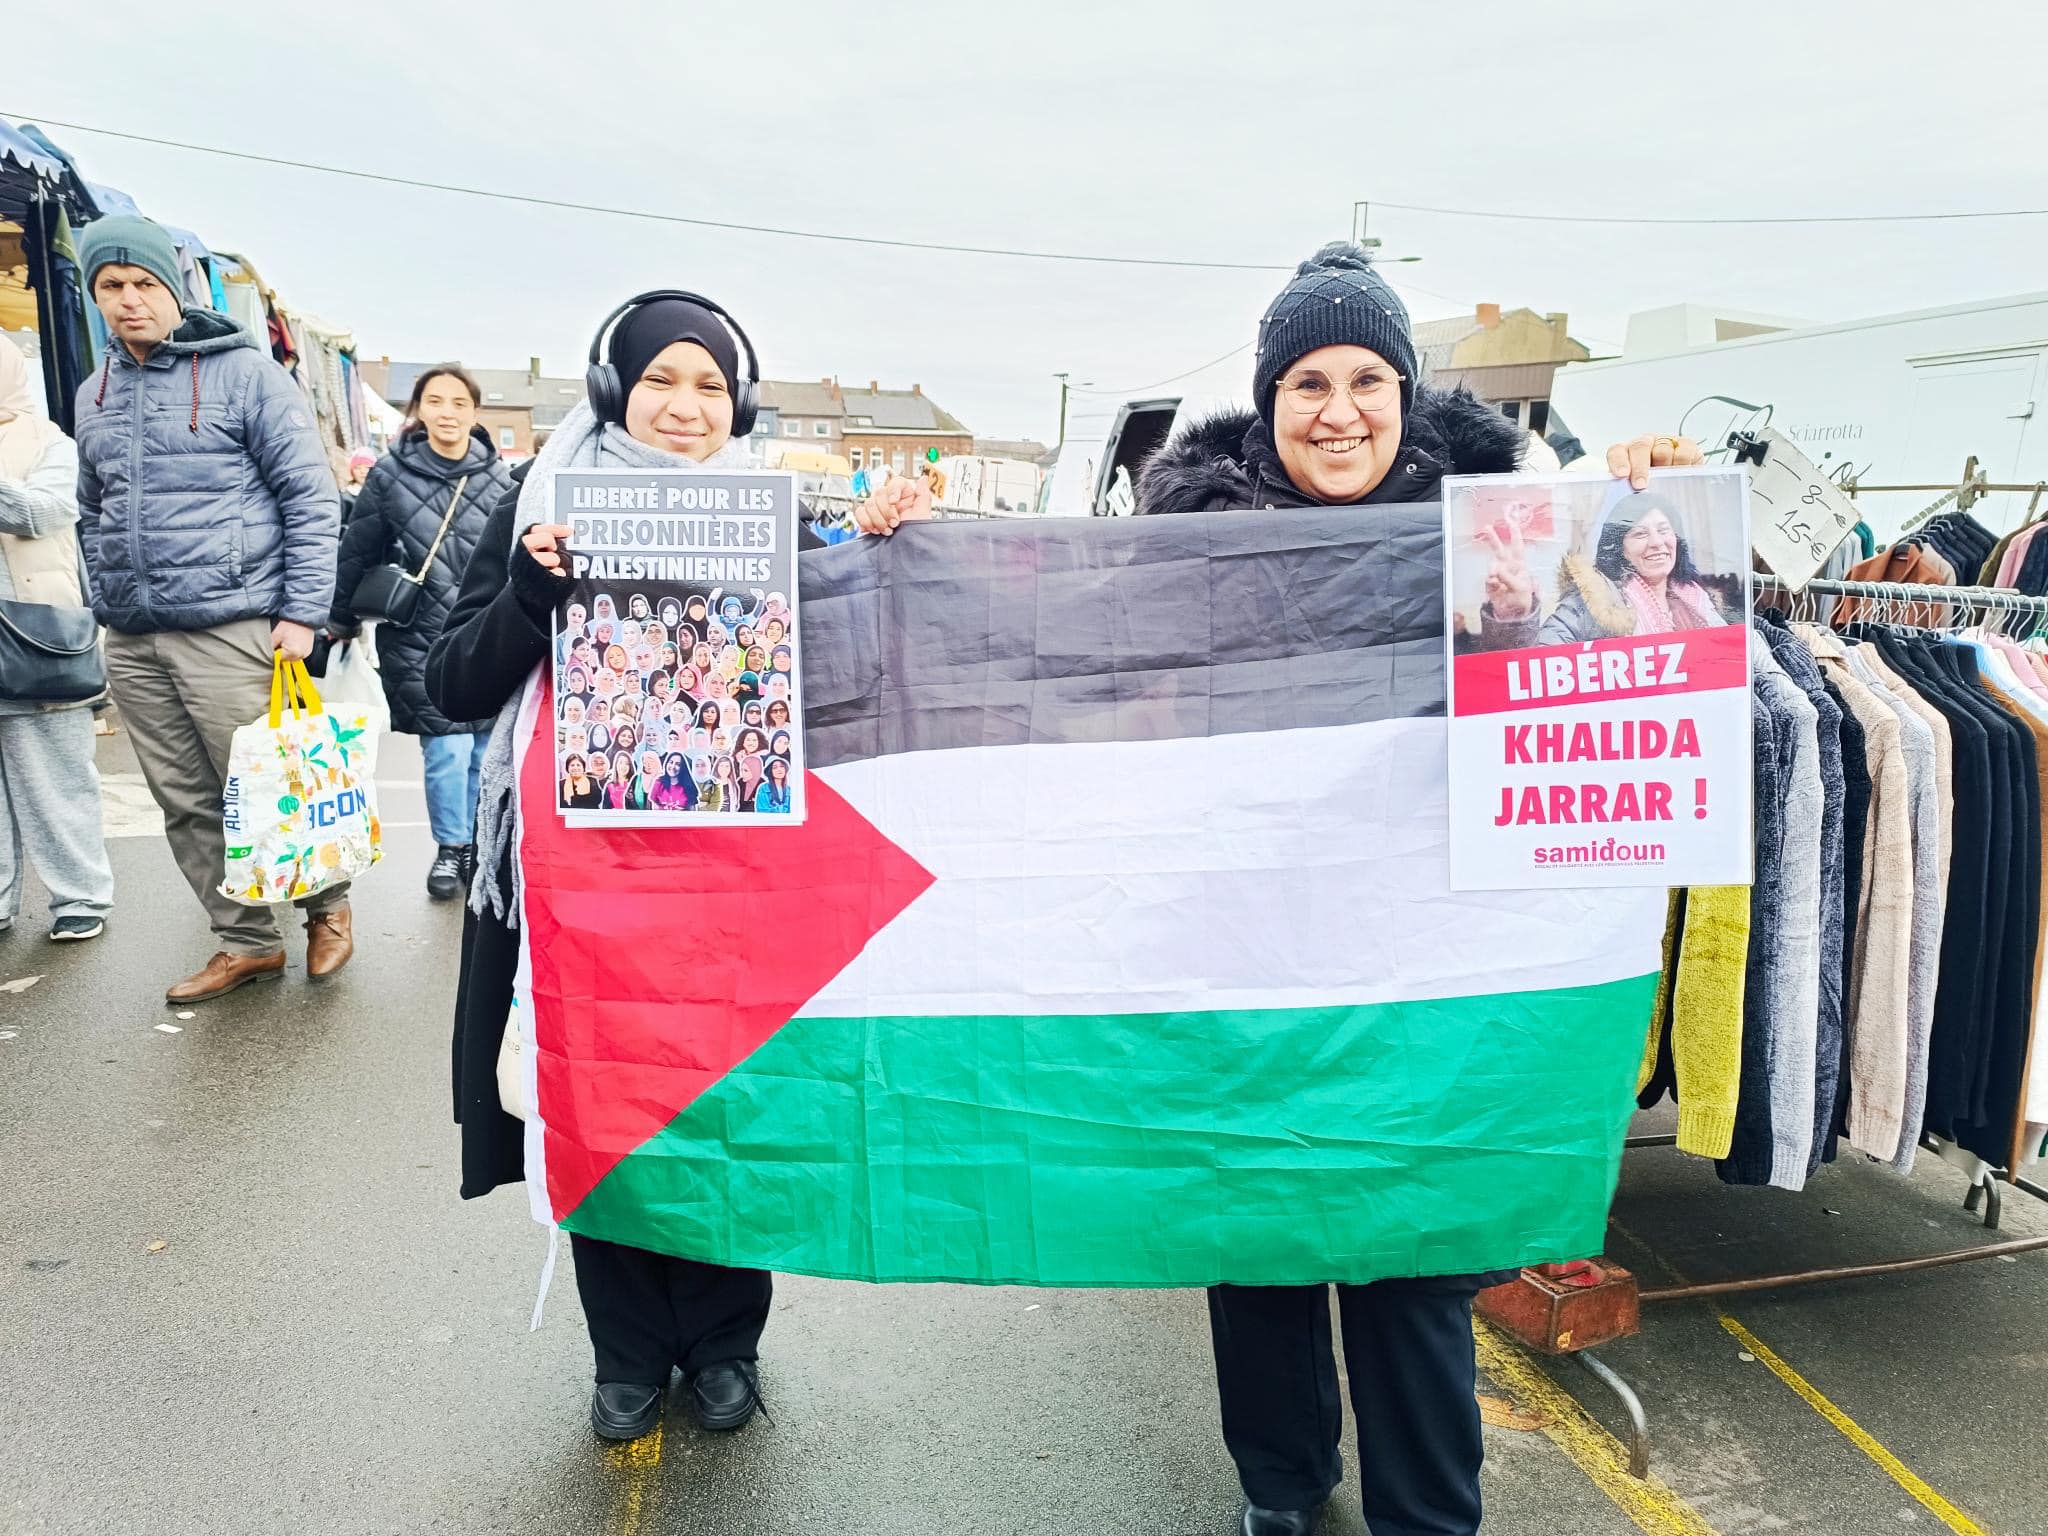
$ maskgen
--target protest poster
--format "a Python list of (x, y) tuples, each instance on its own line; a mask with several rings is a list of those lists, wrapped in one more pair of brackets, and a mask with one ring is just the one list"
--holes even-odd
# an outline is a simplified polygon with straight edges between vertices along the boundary
[(1738, 468), (1658, 471), (1646, 492), (1608, 478), (1496, 476), (1445, 480), (1451, 885), (1453, 889), (1744, 884), (1753, 874), (1747, 478)]
[(552, 679), (558, 808), (568, 826), (788, 826), (805, 819), (795, 477), (785, 473), (564, 469), (552, 476), (554, 520), (567, 527), (568, 589), (555, 614)]

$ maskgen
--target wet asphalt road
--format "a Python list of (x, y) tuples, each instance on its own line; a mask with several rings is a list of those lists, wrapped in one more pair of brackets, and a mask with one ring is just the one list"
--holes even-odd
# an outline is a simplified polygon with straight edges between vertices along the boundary
[[(527, 1331), (546, 1241), (516, 1191), (460, 1203), (445, 1076), (460, 913), (425, 900), (426, 830), (412, 743), (393, 738), (380, 776), (393, 856), (357, 888), (358, 959), (330, 984), (307, 983), (294, 930), (291, 975), (176, 1018), (160, 991), (209, 952), (202, 920), (153, 827), (122, 736), (101, 741), (120, 896), (105, 939), (58, 950), (41, 939), (39, 890), (0, 953), (0, 998), (0, 1533), (581, 1532), (1115, 1533), (1220, 1536), (1234, 1529), (1237, 1489), (1216, 1425), (1203, 1309), (1198, 1294), (891, 1287), (780, 1279), (763, 1372), (773, 1422), (708, 1437), (674, 1407), (659, 1437), (608, 1451), (586, 1429), (589, 1358), (566, 1250), (542, 1330)], [(1559, 1426), (1488, 1429), (1488, 1531), (1510, 1536), (1942, 1530), (1929, 1504), (1744, 1350), (1721, 1316), (1749, 1328), (1923, 1487), (2000, 1536), (2048, 1536), (2048, 1481), (2026, 1461), (2048, 1385), (2048, 1253), (1887, 1280), (1668, 1308), (1605, 1356), (1638, 1384), (1652, 1417), (1665, 1492), (1628, 1513), (1598, 1486), (1598, 1452)], [(1707, 1167), (1667, 1151), (1631, 1152), (1610, 1251), (1654, 1282), (1935, 1251), (1978, 1239), (1953, 1171), (1930, 1166), (1909, 1181), (1845, 1165), (1798, 1196), (1721, 1189)], [(1485, 1388), (1535, 1426), (1562, 1384), (1610, 1426), (1621, 1422), (1601, 1390), (1570, 1366)], [(2003, 1235), (2048, 1233), (2048, 1209), (2012, 1197)], [(1349, 1482), (1323, 1528), (1363, 1532)]]

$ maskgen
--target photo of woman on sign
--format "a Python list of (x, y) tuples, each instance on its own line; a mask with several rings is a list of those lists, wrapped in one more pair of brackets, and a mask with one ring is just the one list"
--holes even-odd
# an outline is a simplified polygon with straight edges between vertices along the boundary
[[(1670, 634), (1728, 624), (1741, 612), (1740, 576), (1703, 572), (1695, 552), (1703, 534), (1717, 551), (1732, 546), (1729, 531), (1705, 526), (1722, 509), (1704, 504), (1690, 514), (1680, 509), (1683, 481), (1620, 496), (1602, 510), (1575, 520), (1582, 533), (1556, 564), (1554, 600), (1548, 602), (1532, 566), (1528, 538), (1517, 524), (1488, 525), (1476, 535), (1488, 558), (1478, 633), (1480, 650), (1513, 650), (1618, 637)], [(1559, 491), (1558, 511), (1565, 512), (1572, 493)], [(1599, 494), (1600, 486), (1590, 483), (1581, 494)]]

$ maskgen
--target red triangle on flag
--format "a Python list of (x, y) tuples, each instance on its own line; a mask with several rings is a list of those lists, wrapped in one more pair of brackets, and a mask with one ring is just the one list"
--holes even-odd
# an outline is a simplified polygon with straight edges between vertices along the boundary
[(790, 1020), (935, 880), (816, 774), (805, 772), (806, 821), (774, 828), (569, 828), (557, 810), (551, 700), (545, 683), (538, 724), (521, 768), (523, 916), (530, 951), (537, 1076), (549, 1199), (557, 1221), (573, 1211), (609, 1172)]

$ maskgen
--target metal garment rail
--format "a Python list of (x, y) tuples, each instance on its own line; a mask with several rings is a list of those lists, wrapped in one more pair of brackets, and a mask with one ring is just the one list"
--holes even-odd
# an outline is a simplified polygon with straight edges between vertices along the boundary
[[(1684, 1301), (1912, 1272), (2048, 1249), (2048, 1235), (1981, 1244), (1944, 1253), (1871, 1263), (1781, 1272), (1714, 1282), (1639, 1289), (1640, 1303)], [(2006, 589), (1817, 579), (1804, 584), (1798, 593), (1870, 599), (1882, 605), (1876, 622), (1883, 623), (1884, 606), (1919, 609), (1942, 606), (1994, 615), (2048, 615), (2048, 597), (2034, 597)], [(1572, 1356), (1614, 1395), (1628, 1418), (1630, 1472), (1638, 1478), (1647, 1476), (1651, 1456), (1647, 1418), (1639, 1396), (1617, 1371), (1584, 1349)], [(2003, 1217), (2003, 1190), (2007, 1185), (2048, 1204), (2048, 1188), (2011, 1170), (1987, 1167), (1976, 1176), (1963, 1198), (1964, 1210), (1974, 1213), (1982, 1206), (1984, 1228), (1997, 1232)], [(1628, 1149), (1676, 1146), (1675, 1133), (1629, 1135), (1622, 1144)], [(1789, 584), (1767, 574), (1752, 574), (1753, 591), (1791, 592)], [(1940, 1150), (1931, 1137), (1920, 1142), (1930, 1153)]]
[(2048, 596), (2039, 597), (2004, 588), (1857, 581), (1814, 578), (1794, 591), (1785, 580), (1765, 573), (1752, 573), (1750, 580), (1753, 592), (1784, 592), (1797, 599), (1807, 594), (1852, 597), (1919, 608), (1983, 609), (1996, 613), (2048, 614)]

